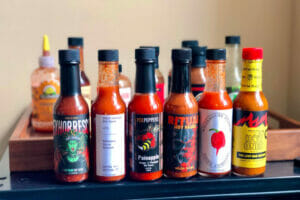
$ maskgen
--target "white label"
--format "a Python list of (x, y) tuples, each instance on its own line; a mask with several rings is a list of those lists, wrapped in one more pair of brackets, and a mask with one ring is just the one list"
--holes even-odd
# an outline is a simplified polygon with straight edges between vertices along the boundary
[(198, 167), (200, 171), (204, 172), (213, 173), (222, 173), (230, 171), (231, 167), (231, 160), (232, 138), (232, 109), (220, 110), (216, 110), (200, 109), (199, 118), (200, 125), (199, 132), (199, 163)]
[(126, 105), (126, 107), (127, 107), (131, 99), (131, 88), (129, 87), (125, 88), (119, 88), (119, 92), (122, 98)]
[(119, 176), (125, 174), (125, 114), (118, 114), (116, 115), (96, 115), (95, 121), (96, 127), (96, 176)]

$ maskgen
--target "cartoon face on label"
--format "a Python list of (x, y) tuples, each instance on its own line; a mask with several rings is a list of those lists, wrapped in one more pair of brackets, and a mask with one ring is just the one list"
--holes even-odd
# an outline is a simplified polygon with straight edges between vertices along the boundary
[(77, 138), (73, 138), (75, 139), (70, 139), (68, 142), (68, 139), (67, 138), (68, 143), (67, 141), (67, 151), (68, 153), (67, 158), (69, 162), (76, 162), (79, 158), (79, 156), (77, 154), (78, 146), (79, 146)]

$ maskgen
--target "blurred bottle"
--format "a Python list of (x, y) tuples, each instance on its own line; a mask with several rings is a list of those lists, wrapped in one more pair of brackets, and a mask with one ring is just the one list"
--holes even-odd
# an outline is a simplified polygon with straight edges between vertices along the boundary
[(122, 66), (123, 65), (119, 64), (119, 92), (121, 96), (127, 107), (131, 99), (132, 94), (131, 83), (130, 79), (125, 75), (122, 72)]
[(53, 108), (54, 104), (60, 93), (60, 87), (59, 74), (58, 70), (54, 66), (54, 58), (50, 54), (50, 49), (48, 37), (47, 35), (44, 35), (43, 40), (43, 50), (42, 55), (39, 59), (39, 68), (35, 69), (31, 76), (32, 101), (32, 115), (31, 122), (33, 127), (35, 131), (44, 132), (52, 132), (53, 128)]

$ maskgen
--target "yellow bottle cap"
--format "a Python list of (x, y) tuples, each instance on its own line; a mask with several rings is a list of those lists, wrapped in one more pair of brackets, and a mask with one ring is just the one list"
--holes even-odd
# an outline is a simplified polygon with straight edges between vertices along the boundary
[(49, 36), (45, 35), (43, 37), (43, 51), (45, 52), (49, 51), (48, 52), (50, 51), (50, 47), (48, 37)]

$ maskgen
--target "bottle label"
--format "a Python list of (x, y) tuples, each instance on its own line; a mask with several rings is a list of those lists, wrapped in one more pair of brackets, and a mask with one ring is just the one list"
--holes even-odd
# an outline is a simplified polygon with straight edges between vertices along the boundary
[(156, 84), (156, 90), (159, 97), (161, 101), (162, 105), (164, 105), (164, 83), (158, 83), (160, 84)]
[(45, 128), (48, 129), (52, 129), (53, 127), (53, 107), (60, 93), (60, 86), (59, 81), (53, 81), (55, 80), (51, 81), (45, 81), (41, 83), (39, 87), (32, 87), (32, 104), (33, 108), (32, 115), (32, 124), (35, 128), (39, 128), (41, 129)]
[(196, 97), (198, 96), (198, 95), (203, 93), (205, 86), (205, 84), (192, 84), (191, 87), (192, 92), (195, 98)]
[(199, 170), (203, 172), (214, 173), (224, 173), (230, 171), (231, 167), (232, 129), (232, 109), (218, 110), (214, 110), (204, 109), (200, 108), (199, 117), (200, 124), (199, 139)]
[(82, 95), (84, 98), (87, 104), (88, 104), (89, 110), (91, 110), (91, 98), (92, 100), (91, 95), (91, 86), (89, 85), (87, 86), (81, 86), (81, 91)]
[(174, 114), (164, 113), (164, 170), (167, 170), (177, 172), (188, 172), (192, 171), (197, 170), (197, 148), (196, 150), (197, 142), (198, 118), (198, 113), (192, 114), (182, 115), (178, 115)]
[(129, 127), (130, 141), (129, 147), (130, 149), (130, 166), (132, 171), (140, 173), (145, 173), (156, 172), (162, 170), (162, 113), (145, 115), (132, 113), (130, 117), (130, 129)]
[(251, 92), (254, 91), (261, 91), (262, 89), (262, 60), (244, 60), (244, 65), (242, 73), (241, 91)]
[(234, 86), (230, 87), (226, 87), (227, 92), (230, 97), (232, 101), (233, 102), (237, 96), (240, 90), (240, 87), (238, 86)]
[(126, 105), (127, 108), (128, 106), (128, 105), (131, 100), (131, 88), (129, 87), (125, 87), (127, 88), (119, 88), (119, 92), (123, 100)]
[(54, 114), (53, 128), (54, 140), (54, 167), (56, 172), (60, 174), (69, 175), (83, 174), (88, 172), (89, 166), (89, 151), (88, 147), (89, 139), (89, 114), (77, 115), (58, 115)]
[(267, 130), (268, 126), (267, 121), (267, 111), (246, 111), (239, 109), (234, 109), (233, 126), (233, 165), (237, 167), (254, 168), (264, 167), (266, 164), (267, 134)]
[(125, 114), (124, 114), (108, 115), (100, 115), (96, 114), (95, 122), (96, 126), (96, 176), (119, 176), (125, 174)]

